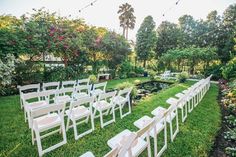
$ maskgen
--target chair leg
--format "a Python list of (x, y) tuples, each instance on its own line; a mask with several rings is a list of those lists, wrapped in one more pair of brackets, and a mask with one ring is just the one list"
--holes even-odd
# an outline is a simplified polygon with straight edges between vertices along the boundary
[(63, 138), (63, 142), (64, 144), (67, 143), (67, 140), (65, 127), (64, 120), (62, 120), (61, 126)]
[(157, 141), (157, 137), (158, 136), (154, 135), (154, 155), (155, 153), (154, 157), (155, 156), (158, 154), (157, 147), (158, 142)]
[(34, 139), (35, 141), (34, 136), (34, 132), (32, 128), (31, 128), (32, 140), (32, 145), (34, 145)]
[(113, 120), (115, 123), (115, 111), (113, 107), (111, 109), (113, 113)]
[(41, 143), (40, 132), (39, 134), (38, 130), (35, 130), (36, 139), (38, 151), (40, 157), (43, 155), (42, 147)]
[(122, 110), (122, 106), (123, 105), (119, 104), (120, 116), (122, 120), (123, 117)]
[(76, 121), (74, 119), (72, 120), (74, 133), (75, 140), (79, 139), (78, 138), (78, 134), (77, 130)]
[(98, 111), (100, 112), (100, 118), (101, 128), (105, 127), (103, 125), (103, 115), (102, 111)]
[(91, 122), (92, 130), (95, 130), (94, 123), (93, 115), (91, 113), (90, 118), (91, 116)]
[(66, 131), (68, 131), (69, 127), (70, 119), (69, 116), (67, 120)]
[(148, 134), (147, 136), (147, 143), (148, 143), (147, 147), (148, 153), (148, 157), (151, 157), (151, 152), (150, 139)]
[(173, 142), (173, 131), (172, 124), (172, 120), (170, 118), (170, 124), (169, 122), (170, 128), (170, 132), (171, 142)]

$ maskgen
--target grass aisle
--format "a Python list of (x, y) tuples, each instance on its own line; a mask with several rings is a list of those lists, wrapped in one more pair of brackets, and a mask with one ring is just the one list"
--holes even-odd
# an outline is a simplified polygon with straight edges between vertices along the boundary
[[(121, 120), (118, 114), (116, 114), (116, 122), (102, 129), (100, 127), (99, 119), (96, 119), (95, 126), (95, 131), (77, 141), (74, 140), (73, 130), (71, 128), (67, 133), (67, 137), (68, 143), (52, 152), (45, 155), (46, 156), (78, 156), (87, 151), (91, 150), (98, 157), (103, 155), (110, 150), (107, 144), (107, 140), (108, 140), (115, 135), (125, 129), (129, 129), (136, 132), (137, 128), (133, 124), (134, 121), (145, 115), (151, 116), (151, 111), (159, 106), (167, 107), (168, 105), (164, 102), (171, 96), (172, 96), (186, 88), (190, 84), (185, 84), (183, 85), (175, 85), (155, 95), (149, 97), (142, 101), (136, 106), (133, 109), (132, 114)], [(212, 144), (212, 140), (220, 124), (220, 110), (216, 100), (217, 99), (218, 89), (216, 85), (212, 85), (210, 90), (200, 104), (193, 111), (189, 116), (185, 124), (180, 126), (180, 131), (174, 143), (168, 142), (168, 149), (164, 155), (167, 156), (205, 156), (210, 149)], [(37, 156), (37, 148), (31, 144), (31, 133), (24, 121), (23, 113), (20, 109), (19, 96), (0, 97), (0, 127), (1, 125), (0, 134), (0, 156)], [(59, 139), (56, 137), (47, 140), (47, 144)], [(115, 86), (115, 83), (111, 84)]]

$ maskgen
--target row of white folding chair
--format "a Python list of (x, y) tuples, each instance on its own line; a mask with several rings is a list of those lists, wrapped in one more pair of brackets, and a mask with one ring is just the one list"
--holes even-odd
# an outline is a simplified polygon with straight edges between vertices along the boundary
[[(183, 94), (183, 96), (177, 99), (175, 98), (169, 98), (166, 102), (171, 105), (170, 106), (168, 109), (166, 109), (162, 107), (158, 107), (154, 110), (151, 113), (155, 116), (161, 116), (165, 113), (167, 113), (166, 116), (166, 122), (169, 123), (170, 127), (170, 136), (172, 143), (174, 139), (179, 131), (178, 114), (178, 108), (181, 108), (182, 110), (182, 121), (184, 121), (187, 117), (187, 111), (188, 113), (187, 106), (187, 98), (186, 96), (190, 93), (185, 93), (187, 94)], [(141, 127), (143, 121), (146, 121), (151, 119), (150, 117), (146, 116), (145, 116), (134, 122), (135, 126), (140, 127)], [(157, 156), (161, 155), (167, 147), (167, 136), (164, 136), (165, 142), (164, 146), (163, 146), (159, 152), (155, 151), (153, 152), (157, 152), (154, 154), (158, 154)], [(197, 87), (199, 88), (204, 87), (204, 85), (207, 85), (203, 83), (205, 81), (203, 81), (194, 86), (201, 85)], [(177, 120), (176, 121), (176, 128), (177, 129), (173, 130), (173, 119)], [(159, 128), (160, 132), (163, 128), (163, 126), (159, 124), (158, 126), (157, 124), (157, 129)], [(163, 135), (167, 135), (166, 133), (166, 129), (165, 130), (165, 134)], [(183, 111), (183, 110), (185, 110), (185, 115)], [(155, 148), (153, 149), (157, 150)], [(166, 128), (166, 126), (164, 127)], [(155, 144), (153, 145), (155, 146)]]
[[(36, 84), (33, 84), (21, 86), (19, 84), (17, 87), (19, 90), (20, 98), (21, 98), (21, 97), (22, 93), (26, 93), (27, 91), (29, 92), (33, 92), (40, 91), (40, 83)], [(75, 81), (62, 81), (62, 88), (67, 87), (65, 86), (70, 86), (74, 87), (78, 85), (89, 85), (90, 80), (89, 78), (87, 79), (83, 79)], [(49, 82), (47, 83), (43, 83), (42, 86), (42, 90), (47, 90), (56, 89), (58, 90), (60, 86), (60, 82)], [(21, 106), (21, 108), (23, 108), (23, 104), (22, 99), (21, 99), (20, 100)]]
[[(41, 156), (45, 153), (55, 149), (62, 145), (66, 143), (66, 135), (64, 123), (64, 113), (66, 102), (61, 101), (56, 104), (54, 104), (46, 105), (39, 108), (35, 108), (30, 111), (32, 112), (29, 112), (30, 116), (29, 120), (32, 132), (32, 142), (34, 145), (35, 137), (34, 139), (34, 134), (36, 135), (37, 145), (39, 153), (39, 156)], [(71, 101), (69, 110), (65, 110), (67, 117), (68, 115), (66, 131), (67, 130), (71, 127), (73, 127), (74, 131), (75, 138), (76, 140), (87, 134), (92, 132), (94, 129), (94, 124), (92, 110), (92, 106), (94, 103), (94, 97), (91, 97), (87, 96), (89, 97), (85, 97), (78, 99), (80, 100)], [(63, 141), (55, 145), (44, 150), (42, 148), (41, 139), (47, 136), (55, 133), (59, 131), (61, 131), (62, 131), (63, 135)], [(91, 129), (88, 130), (80, 134), (78, 134), (77, 127), (77, 125), (82, 123), (83, 122), (88, 122), (88, 121), (90, 117), (91, 123)], [(112, 92), (106, 93), (101, 93), (99, 96), (99, 101), (101, 101), (107, 99), (111, 96), (114, 96), (116, 93), (116, 91)], [(58, 127), (56, 126), (60, 126), (59, 130), (58, 129), (49, 133), (44, 135), (40, 135), (41, 132), (47, 131), (53, 128)], [(110, 123), (105, 122), (107, 123), (101, 123), (102, 128)], [(60, 110), (62, 111), (57, 114), (51, 112)], [(69, 125), (70, 121), (72, 121), (72, 126)], [(42, 91), (44, 92), (38, 92), (40, 93), (44, 93), (49, 91)], [(78, 122), (78, 120), (84, 119), (82, 118), (86, 118), (83, 120)], [(86, 105), (88, 104), (88, 108), (84, 105)], [(31, 94), (33, 93), (29, 93), (27, 94)], [(113, 113), (113, 117), (114, 119), (114, 115)], [(42, 96), (41, 94), (40, 97)], [(57, 104), (59, 103), (60, 105)], [(63, 104), (63, 109), (62, 107)]]
[[(154, 156), (161, 156), (163, 152), (167, 149), (167, 135), (166, 122), (169, 123), (170, 127), (170, 135), (172, 143), (174, 139), (179, 131), (178, 116), (178, 111), (177, 107), (182, 109), (182, 121), (183, 121), (187, 118), (188, 108), (187, 104), (188, 98), (187, 96), (193, 91), (193, 88), (195, 91), (197, 86), (199, 92), (203, 91), (204, 90), (204, 94), (207, 90), (205, 90), (206, 84), (208, 89), (209, 89), (209, 83), (210, 79), (206, 79), (204, 83), (204, 81), (200, 81), (196, 84), (193, 86), (191, 90), (189, 88), (189, 93), (187, 92), (177, 99), (175, 98), (169, 98), (166, 102), (171, 105), (168, 109), (162, 108), (164, 107), (159, 107), (152, 111), (152, 113), (155, 117), (153, 118), (146, 116), (141, 117), (140, 119), (134, 122), (134, 125), (141, 129), (149, 122), (153, 119), (158, 118), (161, 120), (157, 122), (156, 122), (154, 126), (152, 131), (150, 131), (148, 135), (149, 135), (154, 138)], [(113, 148), (116, 141), (119, 141), (120, 138), (128, 135), (130, 132), (129, 130), (125, 130), (120, 133), (108, 141), (108, 145), (112, 148)], [(164, 131), (164, 144), (162, 148), (158, 151), (157, 148), (157, 136), (163, 129)], [(147, 145), (148, 151), (148, 156), (151, 156), (150, 143), (149, 138), (147, 138), (147, 143), (149, 140), (149, 144)], [(141, 153), (140, 149), (136, 150), (136, 155), (134, 149), (133, 150), (133, 156), (137, 156)], [(173, 130), (173, 124), (172, 122), (175, 117), (176, 123), (176, 128), (174, 132)], [(138, 147), (142, 149), (143, 151), (143, 147)], [(185, 109), (185, 115), (184, 113), (183, 109), (184, 111)]]
[[(40, 104), (44, 105), (42, 104), (46, 101), (44, 101), (42, 103), (41, 98), (46, 96), (47, 104), (49, 104), (50, 98), (53, 94), (54, 96), (54, 103), (58, 103), (63, 102), (67, 104), (69, 103), (74, 100), (78, 100), (78, 99), (86, 96), (90, 96), (89, 91), (90, 87), (87, 87), (87, 85), (83, 85), (75, 88), (75, 89), (71, 87), (65, 88), (58, 90), (49, 90), (41, 92), (36, 92), (24, 94), (22, 92), (22, 99), (24, 99), (24, 104), (28, 104), (24, 106), (29, 106), (27, 101), (28, 99), (37, 98), (37, 101), (33, 103), (32, 102), (32, 106), (40, 107)], [(120, 109), (120, 114), (121, 118), (122, 118), (131, 112), (130, 99), (130, 93), (132, 89), (133, 88), (127, 88), (129, 89), (120, 90), (117, 96), (114, 96), (114, 92), (113, 95), (111, 103), (110, 101), (112, 107), (114, 102)], [(122, 108), (123, 108), (125, 103), (128, 103), (129, 111), (125, 114), (123, 116), (122, 112)], [(106, 95), (104, 91), (100, 93), (101, 97), (98, 99), (100, 99)], [(104, 100), (100, 100), (98, 101), (104, 102)], [(68, 104), (66, 107), (67, 109), (69, 108)], [(84, 92), (83, 90), (88, 90)], [(70, 93), (69, 94), (69, 95), (66, 94)], [(49, 95), (44, 95), (47, 94)]]

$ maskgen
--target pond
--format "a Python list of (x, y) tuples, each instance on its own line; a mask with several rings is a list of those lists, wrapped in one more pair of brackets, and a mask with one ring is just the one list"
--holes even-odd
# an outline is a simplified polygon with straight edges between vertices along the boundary
[(137, 94), (134, 99), (135, 103), (136, 102), (142, 98), (142, 97), (146, 97), (148, 95), (153, 93), (157, 93), (163, 89), (167, 88), (168, 87), (172, 84), (174, 83), (165, 82), (155, 81), (149, 81), (147, 82), (141, 83), (136, 85), (137, 90)]

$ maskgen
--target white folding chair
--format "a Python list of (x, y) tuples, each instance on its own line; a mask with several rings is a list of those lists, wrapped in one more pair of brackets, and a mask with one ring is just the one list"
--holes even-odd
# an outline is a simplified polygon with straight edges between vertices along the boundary
[(76, 80), (72, 80), (74, 81), (62, 81), (62, 88), (75, 88), (76, 84)]
[[(64, 122), (64, 104), (50, 104), (52, 105), (41, 108), (33, 109), (31, 113), (32, 133), (32, 143), (34, 144), (35, 139), (37, 143), (38, 151), (40, 157), (44, 154), (53, 150), (67, 143), (65, 127)], [(58, 133), (56, 132), (62, 133), (63, 139), (62, 141), (58, 143), (43, 150), (41, 139), (42, 139), (53, 134)], [(59, 130), (58, 128), (59, 126)], [(35, 137), (34, 136), (35, 133)]]
[(184, 122), (186, 119), (188, 115), (188, 94), (177, 93), (175, 96), (179, 99), (173, 99), (175, 98), (170, 99), (170, 103), (168, 104), (170, 104), (172, 100), (174, 104), (179, 104), (176, 106), (180, 109), (181, 109), (182, 122)]
[[(115, 110), (118, 109), (120, 110), (120, 115), (121, 119), (127, 115), (131, 113), (131, 109), (130, 94), (132, 90), (132, 86), (131, 88), (127, 88), (119, 91), (117, 96), (115, 96), (113, 102), (115, 106), (114, 110), (115, 108)], [(128, 106), (128, 113), (127, 111), (124, 115), (122, 111), (122, 110), (124, 107), (126, 103)]]
[[(49, 82), (47, 83), (43, 83), (42, 86), (42, 90), (46, 91), (47, 90), (53, 90), (51, 89), (55, 90), (59, 90), (60, 82)], [(55, 95), (49, 98), (50, 101), (54, 99), (55, 98), (57, 93), (55, 93)]]
[(193, 91), (193, 87), (189, 87), (188, 89), (182, 91), (183, 95), (187, 95), (187, 101), (188, 111), (189, 113), (192, 112), (195, 105), (195, 97)]
[[(57, 103), (59, 103), (64, 102), (65, 104), (70, 103), (73, 99), (73, 95), (75, 88), (73, 87), (69, 87), (65, 88), (62, 88), (58, 90), (57, 91), (56, 97), (54, 98), (54, 102)], [(66, 105), (66, 109), (67, 109), (70, 107)]]
[[(163, 153), (167, 148), (167, 135), (166, 118), (166, 114), (165, 112), (162, 116), (158, 117), (150, 118), (152, 117), (146, 116), (146, 115), (135, 121), (133, 124), (140, 129), (141, 129), (147, 125), (147, 124), (153, 120), (155, 120), (155, 124), (151, 130), (149, 134), (153, 139), (154, 137), (154, 156), (157, 157), (161, 156)], [(163, 130), (164, 132), (164, 144), (160, 150), (158, 152), (157, 143), (157, 135), (161, 133)]]
[(73, 98), (76, 99), (81, 99), (79, 98), (90, 96), (91, 86), (92, 85), (80, 85), (76, 86), (73, 94)]
[(24, 104), (23, 106), (22, 94), (24, 93), (35, 92), (39, 92), (40, 90), (40, 84), (39, 83), (37, 84), (33, 84), (21, 86), (19, 85), (16, 87), (19, 89), (20, 99), (21, 108), (23, 108)]
[(22, 93), (22, 98), (24, 107), (25, 117), (25, 121), (27, 121), (28, 119), (29, 126), (31, 129), (31, 124), (29, 120), (30, 119), (30, 112), (34, 109), (44, 107), (48, 105), (49, 105), (49, 98), (51, 95), (55, 95), (56, 91), (54, 90), (49, 90), (47, 91), (36, 92), (28, 93)]
[(90, 81), (90, 78), (86, 78), (88, 79), (83, 79), (77, 80), (77, 86), (82, 85), (89, 85)]
[[(103, 127), (112, 123), (115, 122), (115, 115), (113, 101), (115, 96), (117, 92), (118, 91), (111, 91), (113, 92), (103, 93), (99, 94), (98, 100), (97, 101), (93, 103), (94, 113), (95, 114), (93, 114), (95, 118), (100, 117), (101, 128), (102, 127), (103, 129)], [(110, 110), (112, 110), (112, 117), (114, 117), (110, 120), (109, 120), (106, 122), (103, 121), (103, 115), (108, 115)], [(99, 114), (99, 115), (96, 116), (96, 113), (98, 110)]]
[[(89, 97), (84, 97), (79, 99), (75, 101), (71, 101), (69, 110), (66, 110), (66, 114), (68, 117), (67, 121), (67, 125), (66, 130), (67, 130), (72, 127), (73, 127), (74, 131), (75, 140), (77, 140), (82, 137), (90, 133), (94, 130), (94, 120), (92, 110), (92, 105), (94, 101), (94, 99), (95, 98), (87, 96)], [(91, 123), (91, 129), (88, 130), (80, 134), (78, 134), (77, 127), (77, 125), (84, 123), (88, 123), (89, 119), (90, 117)], [(70, 127), (70, 121), (72, 121), (72, 125)]]
[[(136, 157), (140, 155), (145, 149), (147, 149), (148, 155), (148, 157), (151, 157), (151, 151), (150, 142), (149, 133), (153, 127), (156, 121), (152, 120), (144, 127), (136, 132), (137, 136), (132, 145), (131, 144), (130, 152), (129, 150), (127, 155), (124, 156), (132, 157)], [(134, 133), (127, 129), (125, 129), (125, 130), (121, 132), (115, 136), (110, 139), (109, 139), (107, 143), (109, 147), (113, 149), (114, 148), (118, 145), (120, 145), (124, 141), (130, 136)]]
[(42, 89), (45, 90), (49, 90), (53, 89), (58, 90), (60, 85), (60, 82), (50, 82), (46, 83), (43, 83), (42, 85)]
[[(171, 141), (173, 142), (174, 139), (179, 131), (178, 116), (178, 114), (177, 105), (173, 104), (175, 105), (171, 105), (168, 109), (166, 109), (162, 107), (158, 107), (151, 112), (152, 114), (158, 118), (163, 117), (163, 115), (166, 115), (166, 122), (169, 123), (170, 129), (170, 133)], [(176, 128), (174, 132), (173, 134), (173, 124), (172, 122), (175, 118), (176, 120)]]
[(93, 86), (90, 94), (92, 94), (90, 95), (96, 98), (100, 95), (99, 94), (107, 92), (105, 91), (106, 89), (107, 82), (103, 82), (101, 83), (93, 84)]
[(169, 78), (171, 74), (171, 71), (167, 70), (169, 71), (165, 71), (162, 75), (161, 73), (161, 79), (164, 79), (165, 80)]

